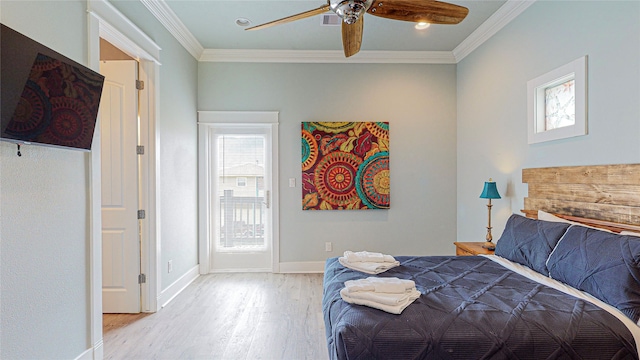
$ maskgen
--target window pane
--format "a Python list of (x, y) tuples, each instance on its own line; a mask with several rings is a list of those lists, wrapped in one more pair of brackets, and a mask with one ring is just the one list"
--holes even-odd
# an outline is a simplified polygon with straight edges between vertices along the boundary
[(545, 89), (545, 131), (563, 127), (575, 125), (575, 81), (573, 79), (558, 85), (554, 86)]
[(217, 229), (219, 242), (214, 251), (248, 251), (264, 249), (266, 245), (264, 237), (264, 190), (265, 138), (261, 135), (224, 135), (219, 138), (217, 155), (218, 173), (217, 195), (220, 199), (219, 218), (220, 228)]

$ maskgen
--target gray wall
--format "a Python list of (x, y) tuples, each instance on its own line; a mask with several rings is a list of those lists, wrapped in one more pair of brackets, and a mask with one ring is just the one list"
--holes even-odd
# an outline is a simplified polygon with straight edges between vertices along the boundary
[[(21, 158), (16, 157), (16, 146), (0, 141), (0, 329), (0, 359), (75, 359), (91, 346), (89, 337), (90, 311), (89, 307), (90, 291), (89, 287), (90, 265), (88, 261), (89, 237), (89, 153), (34, 146), (23, 146)], [(162, 290), (197, 264), (197, 230), (196, 105), (197, 63), (138, 1), (117, 2), (117, 7), (148, 34), (161, 47), (159, 128), (160, 150), (161, 237), (162, 263), (172, 259), (174, 272), (166, 274), (166, 266), (162, 266)], [(45, 1), (4, 1), (0, 2), (1, 22), (61, 53), (81, 63), (87, 64), (87, 16), (85, 0)]]
[[(455, 157), (456, 118), (455, 91), (455, 65), (293, 64), (257, 64), (199, 63), (198, 110), (280, 111), (279, 147), (280, 161), (280, 262), (324, 261), (327, 257), (339, 255), (346, 250), (360, 250), (379, 251), (392, 254), (453, 254), (455, 237), (456, 172)], [(387, 210), (347, 211), (301, 211), (301, 164), (300, 125), (301, 121), (390, 121), (391, 208)], [(325, 241), (333, 242), (333, 252), (324, 252)], [(297, 188), (289, 188), (287, 178), (296, 178)]]
[[(2, 359), (74, 358), (87, 349), (89, 302), (88, 278), (89, 266), (87, 261), (89, 232), (88, 215), (89, 184), (88, 179), (89, 155), (83, 152), (34, 146), (22, 147), (22, 157), (16, 157), (16, 145), (2, 142), (0, 146), (0, 211), (1, 217), (0, 272), (1, 276), (0, 315), (2, 329), (0, 333), (1, 355)], [(86, 7), (83, 1), (67, 1), (62, 3), (1, 1), (1, 22), (81, 63), (86, 63)]]
[[(487, 218), (485, 200), (478, 199), (484, 181), (491, 177), (496, 181), (503, 199), (493, 201), (494, 240), (498, 238), (509, 215), (522, 209), (528, 186), (521, 183), (521, 168), (574, 165), (630, 163), (640, 162), (640, 38), (640, 1), (538, 1), (496, 35), (458, 64), (457, 78), (458, 121), (457, 149), (458, 241), (483, 241)], [(584, 55), (588, 55), (588, 135), (579, 137), (531, 145), (527, 144), (527, 117), (526, 82)]]
[[(198, 264), (197, 241), (197, 123), (196, 103), (197, 99), (197, 62), (155, 18), (140, 1), (118, 0), (111, 3), (161, 47), (160, 58), (160, 89), (158, 129), (160, 151), (159, 174), (160, 228), (159, 232), (161, 255), (160, 266), (161, 272), (161, 288), (165, 289)], [(173, 271), (169, 274), (167, 264), (170, 259), (173, 263)]]

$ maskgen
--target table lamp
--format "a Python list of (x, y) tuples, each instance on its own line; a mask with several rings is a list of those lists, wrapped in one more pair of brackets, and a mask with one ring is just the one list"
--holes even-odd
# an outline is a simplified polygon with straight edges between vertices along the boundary
[(496, 182), (495, 184), (490, 177), (489, 181), (484, 183), (484, 188), (479, 198), (488, 199), (488, 205), (487, 203), (488, 213), (488, 224), (487, 229), (486, 240), (482, 247), (491, 250), (495, 250), (495, 246), (492, 242), (491, 225), (491, 210), (492, 206), (491, 199), (499, 199), (501, 198), (496, 187)]

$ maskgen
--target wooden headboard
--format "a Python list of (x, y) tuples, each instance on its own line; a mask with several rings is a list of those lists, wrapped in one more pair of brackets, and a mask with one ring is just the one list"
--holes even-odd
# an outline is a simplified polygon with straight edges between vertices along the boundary
[(528, 196), (524, 200), (524, 212), (528, 217), (537, 218), (537, 211), (542, 210), (570, 220), (579, 222), (616, 231), (628, 230), (640, 232), (640, 164), (622, 164), (616, 165), (578, 166), (522, 169), (522, 182), (528, 184)]

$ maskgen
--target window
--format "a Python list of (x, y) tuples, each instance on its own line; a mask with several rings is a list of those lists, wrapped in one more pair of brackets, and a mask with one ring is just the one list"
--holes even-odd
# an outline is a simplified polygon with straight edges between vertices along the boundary
[(528, 140), (530, 144), (583, 135), (587, 134), (586, 78), (586, 56), (585, 56), (528, 82)]
[(246, 187), (247, 185), (247, 178), (245, 177), (237, 177), (236, 180), (236, 186), (241, 187)]

